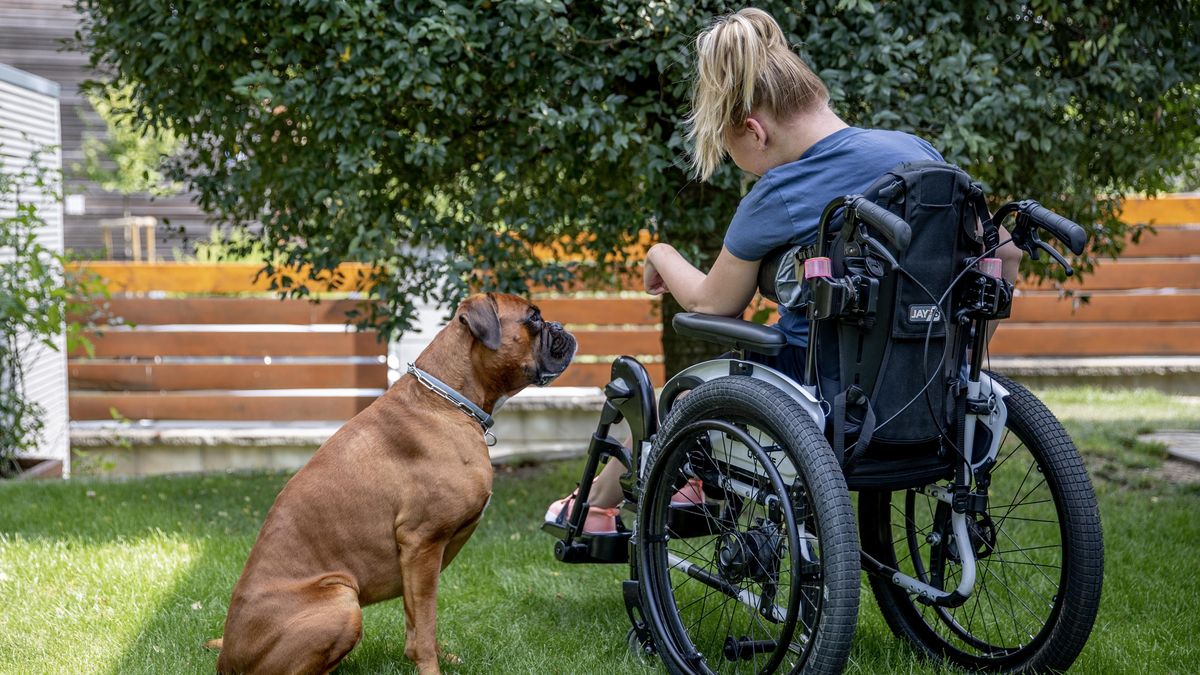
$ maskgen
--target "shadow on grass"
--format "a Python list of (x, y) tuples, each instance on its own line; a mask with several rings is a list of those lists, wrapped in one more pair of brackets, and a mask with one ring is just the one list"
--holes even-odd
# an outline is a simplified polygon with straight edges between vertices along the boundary
[[(175, 564), (147, 570), (144, 558), (124, 566), (125, 580), (96, 580), (97, 593), (121, 595), (129, 583), (146, 590), (142, 604), (114, 598), (107, 602), (125, 616), (127, 637), (111, 636), (115, 648), (92, 670), (119, 673), (213, 673), (217, 653), (201, 648), (204, 641), (221, 635), (229, 596), (268, 508), (289, 476), (278, 472), (115, 481), (90, 480), (39, 486), (25, 498), (9, 491), (12, 508), (0, 509), (0, 530), (31, 542), (62, 539), (97, 548), (153, 541)], [(443, 575), (439, 603), (438, 642), (461, 663), (443, 662), (445, 672), (629, 672), (635, 667), (624, 647), (626, 624), (619, 585), (626, 566), (565, 566), (552, 559), (552, 539), (537, 530), (546, 504), (573, 485), (578, 463), (558, 463), (532, 469), (497, 469), (493, 502), (480, 529)], [(398, 599), (364, 608), (364, 638), (338, 670), (345, 673), (411, 673), (416, 671), (404, 657), (403, 602)]]

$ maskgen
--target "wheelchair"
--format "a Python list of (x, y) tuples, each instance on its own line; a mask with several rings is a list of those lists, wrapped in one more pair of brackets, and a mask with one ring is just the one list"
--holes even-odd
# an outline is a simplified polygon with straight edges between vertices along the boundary
[[(783, 306), (805, 308), (811, 329), (803, 383), (744, 355), (777, 353), (785, 346), (782, 332), (734, 318), (685, 313), (673, 317), (675, 330), (729, 347), (732, 354), (687, 368), (669, 380), (657, 396), (646, 370), (634, 357), (616, 358), (574, 503), (562, 523), (546, 523), (559, 562), (629, 564), (622, 591), (630, 622), (629, 647), (647, 660), (657, 657), (670, 673), (839, 672), (845, 668), (857, 620), (862, 570), (888, 627), (921, 655), (959, 668), (995, 672), (1065, 671), (1084, 647), (1098, 610), (1103, 572), (1103, 544), (1096, 498), (1071, 437), (1046, 407), (1020, 384), (984, 369), (989, 323), (1008, 317), (1014, 289), (999, 274), (999, 223), (1013, 215), (1012, 241), (1034, 257), (1045, 251), (1071, 273), (1069, 263), (1039, 236), (1045, 231), (1079, 255), (1087, 241), (1083, 228), (1030, 200), (1007, 203), (992, 215), (979, 185), (953, 165), (925, 162), (901, 165), (862, 194), (836, 199), (822, 214), (816, 243), (788, 248), (763, 262), (759, 291)], [(615, 534), (584, 533), (591, 481), (603, 463), (621, 461), (626, 512)], [(628, 449), (609, 434), (623, 420), (633, 441)]]

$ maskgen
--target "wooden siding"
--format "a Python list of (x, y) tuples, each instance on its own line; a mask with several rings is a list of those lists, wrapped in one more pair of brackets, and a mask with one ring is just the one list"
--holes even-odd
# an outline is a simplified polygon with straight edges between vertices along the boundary
[[(81, 215), (64, 214), (65, 243), (67, 248), (82, 252), (95, 253), (102, 251), (102, 237), (97, 224), (100, 219), (120, 217), (127, 207), (131, 214), (169, 218), (171, 228), (161, 227), (158, 233), (159, 257), (170, 257), (173, 247), (186, 246), (185, 240), (207, 239), (212, 226), (205, 215), (187, 194), (151, 199), (148, 195), (134, 196), (126, 200), (122, 195), (103, 191), (96, 185), (82, 179), (75, 167), (83, 162), (83, 139), (85, 135), (103, 133), (104, 125), (79, 90), (80, 83), (96, 76), (90, 69), (87, 56), (68, 46), (81, 22), (73, 7), (65, 0), (3, 0), (0, 4), (0, 62), (43, 77), (60, 85), (62, 138), (62, 160), (68, 194), (83, 194), (85, 201), (85, 213)], [(114, 258), (125, 259), (123, 247), (118, 243)], [(116, 242), (122, 241), (118, 232)]]

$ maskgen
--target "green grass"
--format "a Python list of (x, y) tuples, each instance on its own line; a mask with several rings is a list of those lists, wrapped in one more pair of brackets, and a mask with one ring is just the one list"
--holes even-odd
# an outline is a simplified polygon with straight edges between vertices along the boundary
[[(80, 479), (59, 483), (0, 483), (0, 673), (212, 673), (216, 654), (201, 649), (202, 641), (220, 635), (229, 594), (268, 507), (288, 476), (279, 472), (128, 480)], [(1153, 393), (1071, 389), (1042, 392), (1083, 448), (1099, 494), (1107, 548), (1105, 595), (1095, 631), (1076, 667), (1077, 672), (1191, 673), (1200, 655), (1200, 578), (1194, 573), (1200, 553), (1200, 486), (1163, 473), (1163, 447), (1136, 441), (1137, 434), (1157, 428), (1200, 428), (1200, 404)], [(443, 577), (439, 609), (439, 641), (462, 662), (442, 665), (450, 673), (624, 673), (638, 670), (623, 646), (627, 623), (619, 593), (624, 566), (567, 566), (552, 560), (552, 539), (537, 529), (546, 504), (574, 484), (583, 463), (579, 460), (497, 472), (493, 503), (477, 533)], [(341, 673), (414, 673), (403, 655), (403, 611), (399, 600), (365, 609), (365, 637), (340, 668)], [(849, 673), (941, 672), (918, 660), (885, 626), (865, 586)]]

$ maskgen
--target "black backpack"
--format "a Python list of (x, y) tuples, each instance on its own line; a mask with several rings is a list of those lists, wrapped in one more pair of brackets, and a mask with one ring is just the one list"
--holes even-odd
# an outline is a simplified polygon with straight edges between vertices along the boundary
[[(858, 296), (873, 298), (869, 307), (816, 322), (809, 345), (815, 345), (816, 381), (821, 399), (830, 404), (826, 433), (841, 460), (851, 489), (902, 489), (927, 483), (948, 474), (954, 465), (948, 442), (962, 448), (962, 422), (966, 396), (961, 384), (968, 338), (949, 314), (954, 301), (952, 285), (972, 259), (978, 257), (984, 248), (976, 227), (983, 205), (981, 188), (960, 168), (937, 161), (905, 163), (889, 171), (863, 192), (863, 197), (908, 222), (912, 238), (903, 251), (859, 222), (843, 228), (844, 214), (835, 215), (824, 230), (824, 245), (793, 247), (764, 261), (759, 284), (776, 301), (800, 312), (813, 300), (809, 284), (801, 284), (803, 259), (823, 254), (829, 258), (834, 280), (853, 275), (859, 285)], [(901, 267), (895, 271), (879, 255), (864, 255), (861, 234), (882, 242)]]

